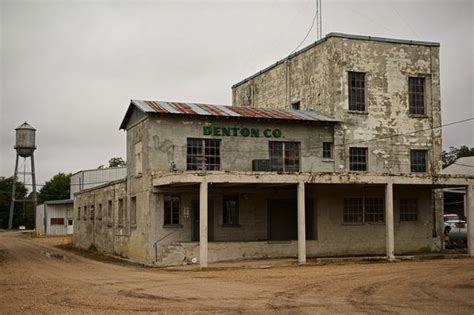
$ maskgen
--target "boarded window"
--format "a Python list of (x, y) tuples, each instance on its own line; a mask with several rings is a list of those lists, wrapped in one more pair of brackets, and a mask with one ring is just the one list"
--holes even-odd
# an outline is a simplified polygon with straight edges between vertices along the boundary
[(130, 224), (134, 226), (136, 225), (136, 197), (131, 197), (130, 206)]
[(349, 96), (349, 110), (354, 111), (366, 111), (365, 100), (365, 73), (361, 72), (348, 72)]
[(300, 142), (277, 142), (271, 141), (269, 143), (269, 147), (270, 163), (271, 171), (282, 172), (298, 172), (300, 169)]
[(102, 214), (103, 216), (102, 209), (102, 205), (100, 202), (98, 206), (98, 211), (97, 216), (98, 220), (102, 220)]
[(88, 208), (87, 210), (87, 206), (84, 206), (84, 210), (83, 217), (84, 220), (87, 220), (88, 213), (87, 212)]
[(400, 221), (417, 221), (418, 217), (417, 218), (418, 212), (417, 199), (413, 198), (403, 198), (405, 199), (400, 199), (399, 214), (400, 212)]
[(124, 224), (124, 201), (121, 197), (119, 200), (118, 198), (118, 224), (119, 226), (123, 226)]
[(333, 143), (331, 142), (323, 142), (323, 158), (329, 159), (333, 158)]
[(367, 171), (367, 157), (368, 149), (363, 147), (351, 147), (349, 150), (349, 162), (350, 170), (353, 171)]
[(136, 143), (135, 143), (134, 147), (135, 165), (135, 174), (138, 175), (142, 174), (142, 143), (141, 141)]
[(425, 115), (425, 78), (421, 77), (409, 77), (409, 113), (413, 115)]
[(51, 218), (50, 220), (50, 224), (53, 225), (64, 225), (64, 218)]
[(187, 170), (220, 170), (220, 139), (196, 139), (188, 138), (187, 141)]
[(95, 214), (95, 206), (93, 205), (91, 205), (90, 210), (90, 220), (94, 220)]
[(179, 196), (165, 195), (164, 198), (164, 225), (175, 225), (179, 224), (179, 218), (180, 200)]
[(427, 163), (426, 159), (427, 151), (425, 150), (410, 150), (410, 160), (411, 172), (426, 172), (427, 168)]
[(238, 196), (224, 196), (223, 201), (223, 225), (228, 226), (238, 226), (239, 224), (239, 215)]
[(113, 205), (112, 200), (109, 200), (108, 203), (108, 207), (107, 212), (108, 212), (107, 214), (108, 218), (112, 218), (113, 212)]
[(78, 207), (77, 218), (79, 220), (81, 220), (81, 207)]

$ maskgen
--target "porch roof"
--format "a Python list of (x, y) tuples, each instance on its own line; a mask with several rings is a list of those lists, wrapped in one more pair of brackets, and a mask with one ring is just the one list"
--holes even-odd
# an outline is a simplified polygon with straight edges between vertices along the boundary
[(474, 185), (474, 176), (449, 175), (443, 174), (435, 176), (424, 174), (385, 174), (343, 173), (327, 173), (319, 172), (297, 173), (280, 174), (275, 172), (241, 172), (209, 171), (205, 172), (199, 171), (185, 171), (183, 172), (163, 173), (153, 175), (153, 186), (157, 187), (174, 186), (179, 186), (189, 184), (196, 184), (206, 181), (210, 183), (223, 184), (229, 183), (254, 184), (295, 184), (299, 182), (318, 184), (385, 184), (389, 182), (402, 185), (426, 185), (435, 188), (460, 187), (461, 186)]

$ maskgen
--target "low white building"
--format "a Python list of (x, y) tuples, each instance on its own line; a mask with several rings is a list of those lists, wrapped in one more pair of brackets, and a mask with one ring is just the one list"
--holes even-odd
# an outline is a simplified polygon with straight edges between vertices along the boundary
[(36, 231), (42, 235), (58, 235), (73, 234), (73, 200), (65, 199), (67, 200), (58, 200), (48, 201), (36, 207)]

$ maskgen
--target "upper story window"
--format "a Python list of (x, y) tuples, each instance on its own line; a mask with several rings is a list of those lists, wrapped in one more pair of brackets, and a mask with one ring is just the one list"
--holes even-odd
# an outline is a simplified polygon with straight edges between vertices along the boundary
[(221, 159), (220, 156), (220, 139), (200, 139), (188, 138), (187, 141), (187, 170), (220, 170)]
[(410, 150), (410, 160), (411, 172), (426, 172), (427, 168), (427, 161), (426, 157), (427, 153), (427, 150)]
[(291, 105), (293, 110), (300, 110), (300, 101), (296, 101), (298, 102), (291, 103), (293, 104)]
[(334, 158), (333, 157), (333, 143), (331, 142), (323, 142), (323, 158), (328, 159)]
[(425, 115), (425, 77), (409, 77), (409, 84), (408, 88), (409, 98), (409, 114), (414, 115)]
[(367, 171), (367, 161), (368, 149), (364, 147), (353, 147), (349, 148), (349, 167), (351, 171)]
[(179, 196), (165, 195), (164, 198), (164, 225), (178, 225), (179, 223), (179, 218), (180, 200)]
[(283, 172), (298, 172), (300, 169), (300, 142), (278, 142), (270, 141), (269, 144), (270, 166), (272, 171)]
[(366, 111), (365, 98), (365, 73), (361, 72), (348, 72), (349, 96), (349, 110), (354, 111), (362, 111), (362, 112)]

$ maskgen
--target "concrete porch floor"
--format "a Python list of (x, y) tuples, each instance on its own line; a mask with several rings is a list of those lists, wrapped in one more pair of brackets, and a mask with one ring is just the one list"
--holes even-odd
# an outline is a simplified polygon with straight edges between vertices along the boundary
[[(282, 258), (278, 259), (258, 259), (233, 261), (210, 263), (206, 270), (240, 269), (265, 269), (288, 266), (299, 266), (297, 258)], [(300, 267), (333, 264), (369, 263), (389, 263), (384, 256), (349, 256), (347, 257), (332, 257), (310, 258), (309, 257), (305, 265), (301, 265)], [(439, 253), (432, 253), (412, 255), (404, 255), (396, 256), (395, 262), (400, 261), (432, 260), (437, 259), (448, 259), (467, 258), (471, 257), (467, 254), (467, 250), (449, 250)], [(199, 263), (189, 265), (162, 267), (166, 270), (187, 271), (201, 270)]]

